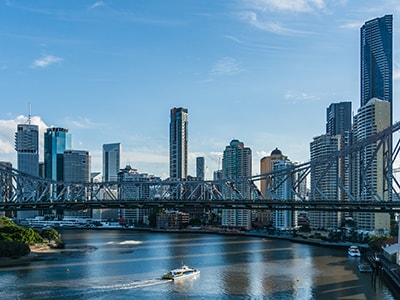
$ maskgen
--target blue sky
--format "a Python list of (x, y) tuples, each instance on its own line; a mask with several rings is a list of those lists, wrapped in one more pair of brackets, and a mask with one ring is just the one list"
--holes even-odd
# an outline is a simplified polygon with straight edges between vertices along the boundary
[(325, 132), (326, 108), (333, 102), (352, 101), (354, 114), (359, 107), (359, 30), (364, 21), (392, 13), (394, 20), (394, 120), (399, 120), (398, 107), (400, 71), (400, 2), (372, 0), (359, 1), (301, 0), (106, 0), (100, 1), (0, 0), (0, 160), (11, 161), (16, 167), (16, 153), (13, 148), (16, 124), (26, 122), (30, 102), (32, 109), (32, 122), (40, 125), (43, 131), (47, 126), (65, 127), (71, 131), (73, 149), (90, 151), (92, 158), (92, 171), (101, 171), (102, 144), (121, 142), (122, 148), (121, 167), (130, 164), (140, 172), (154, 174), (164, 178), (168, 176), (168, 140), (169, 112), (172, 107), (186, 107), (189, 111), (189, 173), (195, 176), (195, 157), (205, 155), (208, 179), (217, 168), (222, 152), (232, 139), (238, 139), (253, 150), (253, 174), (259, 173), (259, 160), (277, 147), (293, 161), (303, 162), (309, 160), (309, 144), (313, 138)]

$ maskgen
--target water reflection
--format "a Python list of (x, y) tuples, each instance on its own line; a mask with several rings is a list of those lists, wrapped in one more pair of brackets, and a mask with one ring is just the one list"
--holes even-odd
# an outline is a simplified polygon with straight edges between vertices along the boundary
[[(274, 299), (336, 299), (340, 298), (357, 299), (395, 299), (384, 284), (372, 288), (369, 275), (359, 273), (356, 260), (349, 259), (345, 250), (290, 243), (282, 240), (273, 240), (240, 236), (226, 236), (202, 234), (169, 234), (128, 231), (65, 231), (63, 237), (67, 243), (67, 251), (28, 265), (0, 270), (0, 299), (43, 299), (64, 298), (87, 299), (163, 299), (235, 299), (251, 298)], [(169, 269), (178, 267), (182, 263), (201, 269), (201, 274), (196, 278), (179, 282), (160, 281), (160, 276)]]

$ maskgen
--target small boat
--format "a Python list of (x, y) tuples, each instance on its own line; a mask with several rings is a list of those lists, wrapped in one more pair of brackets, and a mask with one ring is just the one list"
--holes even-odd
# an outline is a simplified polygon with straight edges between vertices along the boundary
[(367, 273), (372, 272), (371, 266), (367, 263), (361, 263), (363, 264), (359, 264), (358, 267), (360, 272), (364, 272)]
[(178, 280), (194, 276), (200, 274), (200, 271), (196, 269), (191, 268), (186, 265), (182, 265), (182, 267), (170, 270), (169, 272), (164, 274), (162, 278), (162, 279), (173, 280)]
[(358, 247), (359, 246), (350, 246), (348, 249), (348, 255), (354, 257), (360, 257), (361, 255), (360, 251)]

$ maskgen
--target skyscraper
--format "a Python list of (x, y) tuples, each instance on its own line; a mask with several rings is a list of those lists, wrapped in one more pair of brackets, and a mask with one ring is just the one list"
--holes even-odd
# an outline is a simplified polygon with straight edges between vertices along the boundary
[(90, 182), (91, 176), (91, 159), (88, 151), (82, 150), (66, 150), (64, 153), (64, 173), (63, 177), (65, 182)]
[[(377, 142), (369, 144), (358, 153), (354, 160), (354, 193), (359, 201), (390, 201), (392, 196), (390, 182), (388, 183), (386, 176), (387, 168), (387, 161), (385, 157), (387, 152), (387, 148), (384, 143)], [(390, 126), (390, 121), (389, 117), (391, 109), (390, 103), (373, 97), (367, 104), (360, 108), (354, 118), (354, 142), (360, 142)], [(355, 213), (354, 216), (359, 228), (367, 230), (387, 230), (390, 226), (390, 216), (386, 213)]]
[(326, 133), (332, 135), (340, 135), (338, 134), (344, 135), (347, 131), (347, 133), (351, 131), (352, 127), (352, 102), (341, 102), (339, 103), (333, 103), (327, 108), (327, 112)]
[[(91, 176), (91, 159), (88, 151), (82, 150), (65, 150), (63, 159), (64, 167), (63, 166), (64, 173), (63, 177), (65, 182), (75, 182), (84, 183), (90, 182)], [(88, 187), (78, 186), (72, 185), (67, 191), (65, 195), (66, 199), (76, 201), (84, 201), (89, 200), (89, 192)], [(84, 210), (64, 210), (64, 216), (69, 217), (92, 217), (91, 209)]]
[(38, 176), (39, 172), (39, 133), (38, 126), (30, 124), (30, 120), (28, 120), (28, 124), (21, 124), (17, 125), (17, 131), (15, 134), (15, 149), (17, 152), (17, 167), (20, 172), (23, 172), (31, 175)]
[(103, 181), (106, 182), (114, 182), (118, 180), (118, 174), (120, 170), (120, 164), (121, 144), (119, 143), (113, 143), (109, 144), (104, 144), (103, 147)]
[(170, 179), (184, 179), (187, 177), (188, 161), (188, 110), (180, 107), (181, 108), (174, 108), (170, 110)]
[[(330, 164), (328, 169), (326, 164), (316, 163), (310, 174), (310, 196), (313, 201), (340, 201), (339, 184), (339, 178), (341, 177), (340, 168), (341, 164), (340, 159)], [(336, 135), (324, 134), (314, 138), (310, 145), (310, 155), (311, 161), (318, 161), (318, 160), (333, 154), (341, 149), (341, 135)], [(309, 211), (310, 226), (313, 228), (335, 229), (339, 227), (342, 215), (338, 212), (320, 211)]]
[[(260, 174), (266, 174), (272, 172), (274, 168), (274, 163), (281, 160), (286, 160), (287, 156), (283, 155), (281, 151), (277, 148), (276, 148), (271, 152), (270, 156), (267, 156), (263, 157), (260, 161)], [(260, 182), (261, 193), (265, 196), (267, 195), (267, 188), (270, 189), (272, 188), (272, 183), (270, 182), (267, 183), (265, 176)]]
[(361, 107), (367, 104), (371, 98), (377, 98), (386, 101), (392, 102), (392, 68), (392, 44), (393, 36), (392, 31), (393, 15), (385, 15), (384, 17), (372, 19), (366, 22), (361, 28), (361, 40), (360, 38), (361, 47)]
[[(274, 192), (279, 199), (284, 199), (290, 201), (294, 201), (294, 192), (292, 188), (294, 177), (293, 175), (289, 176), (284, 173), (278, 173), (273, 183), (274, 187)], [(293, 228), (297, 226), (297, 211), (293, 210), (275, 210), (273, 213), (273, 224), (275, 228), (282, 230), (286, 230), (289, 228)], [(290, 169), (295, 165), (287, 159), (281, 159), (283, 160), (276, 161), (273, 165), (273, 171), (280, 171)]]
[(205, 158), (203, 157), (197, 157), (196, 160), (196, 177), (200, 179), (200, 180), (204, 180), (205, 176)]
[[(249, 199), (251, 198), (250, 191), (250, 186), (245, 181), (241, 181), (240, 179), (252, 176), (252, 153), (250, 148), (244, 146), (244, 143), (234, 138), (224, 150), (222, 162), (222, 171), (224, 179), (232, 180), (234, 187), (244, 198)], [(222, 209), (222, 226), (232, 226), (241, 227), (249, 229), (251, 228), (251, 211), (246, 209)]]
[(59, 127), (48, 128), (44, 135), (44, 155), (45, 173), (45, 177), (50, 179), (59, 181), (63, 180), (63, 176), (64, 172), (63, 167), (63, 161), (64, 151), (71, 149), (71, 135), (67, 129)]

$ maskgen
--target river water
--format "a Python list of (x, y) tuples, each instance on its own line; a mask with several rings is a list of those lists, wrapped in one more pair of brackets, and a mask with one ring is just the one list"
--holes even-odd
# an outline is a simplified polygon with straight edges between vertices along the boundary
[[(396, 295), (381, 279), (371, 280), (371, 274), (359, 272), (357, 267), (361, 258), (348, 258), (346, 250), (293, 243), (283, 240), (267, 239), (256, 237), (193, 233), (160, 233), (123, 230), (67, 230), (61, 232), (63, 239), (67, 244), (65, 252), (46, 255), (28, 265), (0, 269), (0, 299), (147, 299), (336, 299), (399, 299), (400, 294)], [(179, 267), (182, 263), (201, 270), (200, 275), (177, 282), (159, 280), (162, 274), (173, 268)]]

